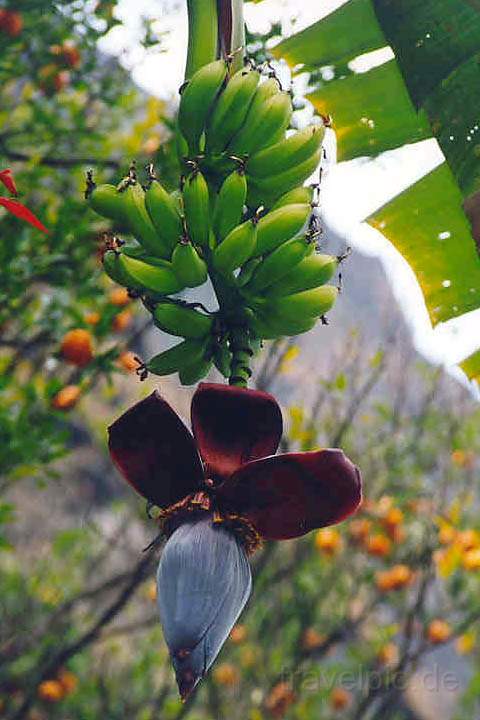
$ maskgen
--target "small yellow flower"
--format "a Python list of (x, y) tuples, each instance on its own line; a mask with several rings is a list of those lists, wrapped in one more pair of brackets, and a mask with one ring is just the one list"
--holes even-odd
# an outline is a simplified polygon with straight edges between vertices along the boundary
[(238, 684), (240, 678), (240, 674), (237, 668), (231, 663), (224, 662), (216, 667), (213, 673), (213, 677), (217, 684), (223, 685), (229, 687), (234, 686)]
[(469, 571), (476, 571), (480, 570), (480, 548), (475, 548), (470, 550), (469, 550), (463, 555), (462, 562), (464, 568)]
[(156, 582), (153, 580), (148, 583), (148, 584), (146, 588), (146, 593), (147, 599), (151, 601), (152, 602), (156, 602), (157, 598), (157, 589)]
[(341, 550), (343, 544), (341, 535), (337, 530), (330, 528), (323, 528), (318, 530), (315, 536), (315, 545), (318, 550), (327, 555), (332, 556)]
[(475, 646), (475, 636), (473, 632), (469, 632), (459, 636), (456, 642), (456, 649), (458, 653), (463, 655), (471, 653)]
[(299, 347), (295, 345), (290, 345), (285, 351), (282, 356), (279, 366), (279, 374), (287, 374), (292, 368), (293, 363), (300, 353)]

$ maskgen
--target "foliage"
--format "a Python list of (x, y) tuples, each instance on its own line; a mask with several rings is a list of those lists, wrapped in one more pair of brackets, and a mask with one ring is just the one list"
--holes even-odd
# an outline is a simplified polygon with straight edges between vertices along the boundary
[[(254, 557), (255, 596), (210, 677), (189, 704), (180, 706), (158, 622), (153, 579), (158, 547), (148, 548), (156, 530), (131, 495), (123, 504), (118, 480), (105, 456), (103, 430), (125, 385), (123, 374), (137, 367), (131, 351), (138, 352), (149, 337), (136, 318), (132, 300), (103, 278), (97, 252), (101, 236), (112, 227), (96, 218), (83, 201), (84, 171), (93, 165), (101, 179), (109, 182), (127, 153), (141, 165), (154, 162), (168, 185), (177, 172), (169, 134), (171, 123), (163, 103), (143, 97), (116, 63), (99, 55), (95, 43), (115, 22), (115, 2), (23, 0), (20, 24), (2, 25), (2, 11), (19, 12), (13, 0), (0, 6), (0, 168), (13, 167), (23, 200), (50, 229), (46, 236), (6, 213), (1, 216), (0, 352), (2, 404), (0, 411), (0, 583), (0, 714), (8, 720), (71, 720), (229, 717), (253, 720), (350, 717), (407, 719), (412, 715), (402, 687), (438, 645), (467, 654), (478, 667), (479, 525), (474, 481), (479, 472), (478, 409), (460, 388), (453, 390), (448, 380), (403, 362), (399, 372), (395, 349), (366, 351), (361, 340), (346, 345), (323, 378), (308, 376), (311, 405), (296, 400), (286, 409), (291, 425), (283, 450), (341, 444), (361, 466), (368, 485), (363, 513), (346, 525), (280, 546), (267, 546)], [(276, 343), (257, 371), (256, 382), (262, 389), (300, 388), (306, 372), (297, 366), (298, 347)], [(470, 684), (457, 707), (458, 718), (478, 716), (478, 674), (472, 669)], [(377, 388), (387, 381), (390, 401)], [(65, 357), (88, 359), (67, 363)]]
[[(383, 229), (385, 235), (408, 260), (412, 263), (411, 243), (419, 248), (412, 265), (425, 296), (433, 324), (458, 316), (480, 306), (476, 291), (480, 282), (480, 264), (471, 235), (478, 241), (477, 214), (479, 179), (478, 145), (475, 141), (478, 130), (478, 49), (480, 41), (480, 22), (477, 8), (460, 0), (429, 0), (425, 2), (380, 0), (350, 0), (337, 10), (307, 29), (283, 41), (273, 49), (274, 57), (284, 57), (292, 67), (301, 64), (301, 70), (310, 71), (313, 88), (309, 97), (320, 113), (333, 115), (340, 160), (369, 156), (432, 136), (437, 138), (448, 162), (437, 175), (422, 179), (379, 214), (394, 214), (399, 203), (407, 216), (417, 215), (418, 234), (384, 224)], [(439, 214), (455, 241), (448, 247), (450, 298), (439, 301), (437, 297), (446, 278), (444, 263), (431, 263), (430, 247), (435, 246), (437, 238), (428, 223)], [(387, 46), (395, 52), (395, 60), (386, 60), (364, 72), (353, 73), (351, 63), (360, 56)], [(469, 257), (468, 267), (474, 279), (474, 294), (462, 295), (465, 267), (461, 257)], [(320, 70), (326, 66), (330, 67), (332, 79), (325, 80)], [(378, 216), (376, 212), (371, 222), (378, 228)], [(442, 176), (444, 182), (434, 185), (434, 178)], [(465, 221), (464, 208), (472, 227)], [(431, 186), (425, 195), (428, 182)]]
[[(133, 310), (111, 295), (114, 286), (103, 279), (98, 254), (102, 233), (111, 227), (99, 221), (83, 200), (85, 170), (94, 165), (106, 180), (117, 168), (126, 151), (140, 163), (153, 162), (162, 167), (168, 180), (173, 154), (168, 152), (170, 122), (162, 102), (144, 98), (116, 62), (98, 53), (97, 41), (117, 22), (113, 13), (116, 3), (75, 3), (38, 1), (25, 4), (20, 31), (12, 36), (0, 29), (2, 50), (0, 57), (0, 168), (12, 167), (22, 199), (41, 219), (50, 232), (44, 235), (3, 212), (1, 216), (0, 351), (3, 403), (0, 415), (1, 463), (4, 484), (27, 474), (42, 477), (48, 463), (65, 453), (68, 423), (65, 418), (66, 402), (55, 403), (56, 394), (64, 387), (78, 386), (84, 396), (96, 383), (124, 370), (116, 361), (130, 342), (125, 332), (136, 335)], [(94, 359), (82, 368), (63, 362), (59, 345), (66, 332), (73, 328), (87, 328), (95, 345)], [(15, 3), (8, 4), (9, 12), (14, 12)]]
[[(185, 706), (179, 703), (157, 619), (153, 573), (158, 550), (139, 552), (153, 534), (150, 521), (140, 520), (131, 501), (106, 507), (79, 530), (74, 519), (82, 514), (81, 501), (68, 522), (73, 529), (52, 531), (35, 550), (22, 540), (1, 562), (4, 661), (0, 677), (6, 719), (128, 717), (138, 720), (153, 718), (290, 718), (411, 718), (404, 690), (412, 679), (430, 671), (432, 662), (441, 663), (434, 691), (446, 693), (461, 681), (435, 654), (436, 647), (451, 647), (460, 655), (478, 656), (480, 537), (474, 482), (478, 469), (478, 407), (446, 379), (407, 364), (399, 374), (393, 355), (367, 354), (358, 338), (345, 354), (342, 366), (318, 379), (310, 406), (292, 404), (288, 409), (290, 431), (284, 449), (308, 449), (340, 442), (361, 465), (367, 481), (364, 508), (352, 521), (288, 543), (267, 545), (253, 557), (255, 594), (205, 684)], [(275, 346), (257, 373), (257, 383), (269, 388), (295, 371), (298, 360), (294, 346)], [(473, 717), (478, 710), (474, 676), (459, 711)], [(376, 390), (387, 379), (397, 399), (389, 403)], [(46, 511), (37, 490), (40, 517)], [(30, 520), (18, 518), (20, 527)]]

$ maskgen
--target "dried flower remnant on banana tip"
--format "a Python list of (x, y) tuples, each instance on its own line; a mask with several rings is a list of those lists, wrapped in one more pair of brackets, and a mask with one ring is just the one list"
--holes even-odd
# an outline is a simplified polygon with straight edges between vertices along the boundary
[(282, 433), (282, 416), (276, 400), (270, 394), (235, 386), (201, 383), (193, 396), (191, 410), (193, 435), (189, 432), (175, 412), (157, 392), (133, 406), (110, 427), (109, 447), (114, 463), (129, 483), (152, 504), (159, 507), (162, 532), (167, 539), (158, 569), (158, 603), (165, 637), (175, 669), (181, 695), (185, 699), (208, 670), (238, 618), (250, 594), (251, 579), (247, 556), (263, 540), (279, 540), (299, 537), (314, 529), (337, 523), (355, 512), (361, 500), (361, 478), (358, 468), (338, 449), (275, 455)]

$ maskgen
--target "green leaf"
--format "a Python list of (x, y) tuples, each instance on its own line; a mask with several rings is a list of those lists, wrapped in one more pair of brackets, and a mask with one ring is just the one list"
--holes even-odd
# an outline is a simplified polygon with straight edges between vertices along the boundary
[(478, 51), (480, 47), (480, 3), (476, 0), (377, 0), (373, 0), (377, 17), (387, 40), (394, 50), (411, 96), (419, 107), (434, 88), (456, 68)]
[(415, 273), (423, 292), (431, 320), (434, 325), (475, 309), (480, 305), (480, 260), (472, 243), (469, 224), (462, 210), (462, 196), (447, 165), (443, 164), (368, 218), (369, 223), (384, 234), (407, 260)]
[(425, 108), (428, 114), (435, 134), (459, 185), (465, 197), (480, 188), (480, 55), (476, 55), (456, 69), (431, 95), (425, 104)]
[(377, 49), (386, 45), (385, 38), (376, 19), (371, 0), (352, 0), (313, 25), (293, 36), (284, 40), (272, 49), (273, 55), (277, 58), (283, 58), (292, 66), (299, 64), (309, 67), (314, 66), (322, 66), (346, 62), (361, 54)]
[(403, 144), (417, 141), (431, 136), (431, 131), (426, 114), (422, 111), (417, 114), (410, 99), (396, 62), (392, 60), (365, 73), (349, 75), (346, 79), (333, 81), (311, 94), (309, 98), (319, 113), (332, 116), (338, 144), (337, 156), (340, 161), (348, 160), (363, 155), (375, 155)]
[(480, 384), (480, 349), (460, 363), (460, 367), (465, 373), (470, 380), (474, 380)]

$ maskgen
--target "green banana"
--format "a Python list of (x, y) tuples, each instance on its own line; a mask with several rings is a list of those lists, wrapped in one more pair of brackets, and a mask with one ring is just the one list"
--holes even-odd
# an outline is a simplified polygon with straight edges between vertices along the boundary
[(246, 168), (249, 176), (255, 179), (260, 178), (268, 178), (291, 169), (308, 159), (320, 149), (325, 130), (320, 126), (313, 125), (277, 143), (258, 152), (249, 158)]
[(263, 314), (257, 313), (251, 324), (253, 330), (257, 337), (268, 340), (272, 340), (286, 336), (295, 336), (307, 332), (313, 328), (317, 320), (316, 318), (299, 318), (294, 321), (287, 321), (271, 314)]
[(215, 345), (213, 353), (213, 361), (217, 369), (225, 378), (229, 377), (230, 373), (232, 354), (228, 346), (227, 340), (223, 339), (222, 341)]
[(177, 277), (183, 286), (192, 288), (203, 284), (208, 279), (208, 271), (206, 263), (199, 255), (192, 243), (187, 239), (182, 239), (176, 246), (172, 255), (172, 263), (173, 269)]
[(212, 357), (203, 357), (195, 362), (179, 369), (179, 378), (182, 385), (187, 386), (192, 385), (196, 383), (207, 375), (212, 365)]
[(255, 294), (262, 291), (273, 283), (289, 273), (306, 255), (310, 248), (305, 238), (299, 239), (293, 238), (279, 246), (266, 257), (254, 271), (251, 279), (245, 286), (245, 291)]
[(245, 263), (242, 267), (237, 277), (237, 286), (241, 287), (245, 286), (251, 278), (256, 268), (262, 263), (262, 259), (260, 257), (256, 258), (252, 258)]
[(186, 140), (180, 131), (178, 127), (176, 129), (176, 137), (175, 135), (176, 144), (177, 156), (181, 166), (183, 167), (183, 162), (188, 158), (189, 152), (189, 148), (188, 144)]
[(292, 204), (311, 204), (313, 200), (313, 188), (308, 186), (299, 186), (281, 196), (271, 207), (271, 211), (276, 210), (277, 208)]
[(136, 282), (124, 271), (120, 261), (120, 252), (110, 250), (105, 252), (102, 260), (104, 269), (108, 276), (115, 282), (125, 287), (140, 290), (142, 285)]
[(206, 340), (199, 340), (187, 339), (155, 356), (146, 364), (146, 369), (154, 374), (162, 376), (174, 373), (200, 360), (204, 357), (206, 350)]
[(320, 149), (297, 166), (278, 174), (263, 178), (253, 178), (247, 174), (248, 192), (248, 196), (247, 201), (249, 206), (256, 207), (260, 204), (270, 207), (278, 200), (280, 196), (302, 184), (312, 175), (320, 163), (321, 157), (321, 149)]
[(124, 202), (122, 196), (114, 185), (106, 184), (102, 184), (94, 187), (88, 195), (89, 202), (93, 210), (103, 217), (120, 223), (125, 222)]
[(121, 190), (121, 195), (124, 201), (124, 213), (131, 232), (147, 251), (153, 255), (163, 258), (168, 258), (170, 255), (170, 251), (165, 243), (158, 234), (150, 218), (145, 205), (145, 193), (139, 182), (135, 181), (129, 183), (125, 189)]
[(196, 168), (186, 179), (183, 189), (183, 194), (184, 208), (187, 227), (190, 238), (194, 244), (202, 246), (207, 246), (209, 241), (210, 225), (210, 201), (208, 185), (202, 173)]
[(269, 286), (267, 292), (268, 297), (279, 297), (293, 294), (321, 286), (330, 280), (333, 276), (338, 266), (338, 261), (336, 257), (324, 254), (314, 254), (305, 258), (280, 279)]
[(240, 130), (254, 96), (260, 77), (257, 71), (244, 68), (233, 75), (218, 98), (215, 104), (206, 128), (206, 143), (205, 150), (209, 155), (222, 152), (236, 133)]
[(320, 287), (281, 297), (264, 299), (257, 298), (251, 304), (259, 311), (261, 315), (268, 317), (276, 317), (286, 322), (295, 322), (299, 319), (306, 319), (318, 318), (330, 310), (336, 299), (338, 294), (338, 290), (335, 286), (327, 285)]
[(158, 264), (151, 264), (124, 254), (119, 254), (119, 266), (127, 278), (131, 279), (132, 283), (146, 290), (157, 293), (166, 295), (178, 292), (184, 288), (182, 284), (175, 275), (171, 262), (163, 261), (162, 265)]
[(183, 232), (183, 226), (181, 217), (178, 208), (178, 201), (167, 192), (158, 180), (154, 179), (145, 193), (145, 204), (148, 214), (157, 233), (167, 248), (172, 252)]
[[(278, 81), (273, 78), (269, 78), (258, 85), (254, 96), (249, 108), (243, 124), (249, 126), (255, 121), (261, 111), (262, 113), (266, 102), (270, 100), (271, 98), (280, 94), (280, 87)], [(235, 136), (232, 140), (235, 141)]]
[(285, 131), (289, 124), (292, 112), (292, 106), (290, 96), (286, 93), (280, 92), (271, 97), (260, 107), (255, 115), (251, 114), (252, 105), (242, 127), (232, 140), (228, 147), (230, 153), (238, 155), (251, 154), (260, 149), (269, 145), (275, 141), (281, 131)]
[(221, 244), (217, 246), (213, 252), (213, 263), (216, 269), (220, 272), (227, 275), (242, 265), (251, 257), (256, 245), (257, 229), (257, 223), (255, 219), (251, 219), (235, 227), (226, 237)]
[(257, 228), (257, 241), (255, 250), (252, 256), (256, 257), (270, 252), (286, 241), (298, 235), (305, 227), (311, 213), (311, 207), (307, 204), (296, 204), (281, 207), (268, 213), (259, 220)]
[(213, 325), (213, 317), (200, 312), (192, 308), (171, 302), (167, 303), (158, 303), (155, 307), (153, 314), (156, 326), (172, 335), (183, 337), (189, 339), (199, 339), (207, 336), (211, 333)]
[(219, 242), (223, 240), (239, 223), (242, 215), (247, 193), (247, 184), (245, 176), (241, 168), (227, 176), (221, 187), (216, 201), (213, 219), (213, 229)]
[(202, 67), (193, 75), (183, 91), (180, 102), (178, 118), (179, 129), (188, 143), (189, 152), (193, 155), (199, 154), (200, 148), (200, 140), (202, 135), (213, 104), (223, 85), (227, 74), (228, 64), (223, 60), (217, 60)]

